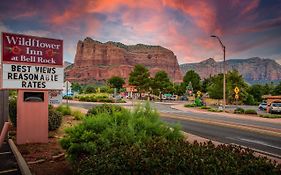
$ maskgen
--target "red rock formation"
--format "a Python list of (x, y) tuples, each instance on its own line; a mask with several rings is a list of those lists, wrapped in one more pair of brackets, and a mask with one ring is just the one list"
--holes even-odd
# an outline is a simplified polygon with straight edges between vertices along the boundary
[(73, 66), (65, 70), (65, 79), (74, 82), (78, 82), (84, 84), (91, 83), (99, 81), (104, 81), (114, 76), (119, 76), (125, 78), (127, 81), (130, 74), (136, 64), (142, 64), (150, 70), (151, 76), (154, 76), (157, 71), (162, 70), (166, 71), (170, 77), (171, 81), (178, 82), (182, 80), (182, 76), (180, 70), (176, 57), (173, 52), (167, 49), (160, 46), (150, 46), (139, 44), (137, 45), (127, 46), (121, 43), (110, 42), (104, 43), (99, 42), (91, 39), (92, 38), (87, 38), (83, 41), (79, 41), (77, 45), (77, 49)]

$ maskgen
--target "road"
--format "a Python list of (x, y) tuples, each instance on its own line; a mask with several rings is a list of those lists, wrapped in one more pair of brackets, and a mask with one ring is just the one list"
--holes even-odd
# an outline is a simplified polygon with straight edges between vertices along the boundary
[[(223, 143), (229, 143), (236, 144), (254, 149), (260, 152), (266, 152), (266, 154), (271, 155), (280, 159), (281, 159), (281, 124), (279, 123), (265, 122), (239, 118), (233, 118), (227, 117), (222, 114), (219, 115), (215, 113), (214, 114), (197, 112), (191, 111), (182, 111), (175, 109), (171, 108), (171, 104), (165, 103), (157, 103), (151, 102), (151, 105), (159, 111), (163, 115), (162, 120), (166, 122), (173, 123), (180, 123), (183, 131), (206, 138), (212, 140), (217, 141)], [(87, 109), (91, 108), (94, 104), (82, 103), (74, 103), (76, 104), (69, 103), (73, 106), (82, 107)]]

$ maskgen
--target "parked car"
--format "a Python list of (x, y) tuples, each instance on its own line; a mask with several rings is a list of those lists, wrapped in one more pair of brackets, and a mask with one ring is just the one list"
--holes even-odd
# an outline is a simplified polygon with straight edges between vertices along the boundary
[(263, 102), (259, 104), (258, 109), (261, 110), (266, 110), (267, 108), (267, 103), (265, 102)]
[(281, 113), (281, 102), (275, 102), (271, 103), (269, 110), (269, 113), (273, 114), (274, 113)]
[(182, 101), (188, 101), (188, 98), (185, 96), (181, 96), (179, 99)]

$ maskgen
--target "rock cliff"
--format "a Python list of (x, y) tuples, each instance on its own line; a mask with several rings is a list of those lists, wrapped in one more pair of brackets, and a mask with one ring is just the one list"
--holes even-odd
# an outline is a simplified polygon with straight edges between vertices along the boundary
[[(281, 65), (280, 65), (275, 61), (271, 59), (264, 59), (257, 57), (253, 57), (255, 58), (243, 59), (239, 59), (227, 60), (226, 63), (226, 71), (235, 69), (239, 71), (239, 72), (244, 78), (247, 82), (251, 84), (256, 83), (265, 83), (273, 81), (273, 82), (277, 81), (281, 81)], [(189, 70), (194, 70), (200, 75), (201, 79), (223, 72), (223, 62), (217, 62), (213, 59), (211, 58), (204, 61), (198, 63), (184, 64), (180, 65), (181, 70), (183, 75)]]
[(128, 46), (121, 43), (115, 42), (109, 42), (103, 43), (94, 40), (90, 38), (85, 38), (84, 41), (78, 41), (77, 48), (73, 66), (68, 67), (65, 71), (65, 79), (74, 82), (78, 82), (84, 84), (97, 82), (101, 81), (105, 81), (113, 76), (119, 76), (125, 78), (127, 81), (130, 73), (136, 64), (142, 64), (150, 70), (151, 76), (154, 76), (157, 71), (162, 70), (166, 71), (172, 81), (178, 82), (182, 80), (182, 76), (180, 70), (176, 57), (173, 52), (167, 49), (160, 46), (150, 46), (141, 44), (133, 45)]

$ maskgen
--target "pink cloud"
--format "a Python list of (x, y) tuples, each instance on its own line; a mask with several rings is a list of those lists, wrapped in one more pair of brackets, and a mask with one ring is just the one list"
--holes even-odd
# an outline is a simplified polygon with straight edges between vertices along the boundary
[(208, 2), (204, 1), (195, 1), (189, 0), (185, 1), (175, 0), (163, 0), (164, 5), (177, 9), (182, 11), (193, 18), (194, 21), (197, 25), (200, 28), (204, 31), (206, 32), (210, 32), (214, 30), (214, 26), (216, 23), (216, 14), (214, 8)]

